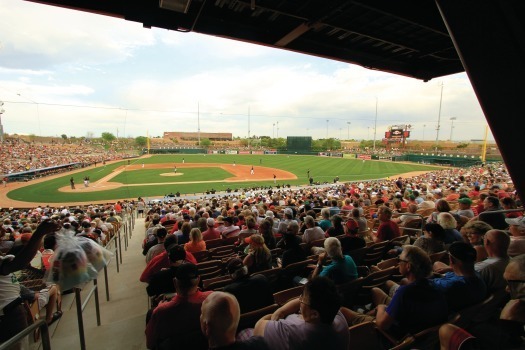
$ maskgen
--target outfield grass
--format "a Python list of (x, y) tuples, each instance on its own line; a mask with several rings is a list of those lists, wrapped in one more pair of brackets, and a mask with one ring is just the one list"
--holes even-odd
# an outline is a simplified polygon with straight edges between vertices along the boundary
[[(138, 172), (131, 171), (123, 173), (110, 181), (114, 182), (121, 178), (123, 183), (132, 184), (192, 181), (209, 181), (217, 178), (217, 182), (175, 185), (166, 184), (146, 186), (124, 186), (118, 189), (96, 192), (81, 192), (65, 193), (57, 191), (61, 187), (69, 185), (69, 179), (72, 175), (68, 174), (58, 178), (10, 191), (7, 195), (10, 199), (30, 202), (49, 203), (113, 200), (125, 198), (149, 197), (162, 196), (170, 192), (175, 193), (187, 194), (202, 193), (212, 188), (221, 191), (229, 187), (233, 189), (257, 186), (274, 186), (273, 181), (225, 183), (220, 180), (232, 176), (223, 170), (216, 168), (180, 168), (185, 175), (173, 177), (166, 177), (157, 175), (171, 169), (145, 169)], [(338, 176), (340, 181), (353, 181), (385, 178), (390, 176), (414, 171), (435, 170), (435, 166), (402, 163), (361, 160), (310, 156), (263, 155), (160, 155), (132, 161), (132, 164), (144, 164), (170, 163), (170, 167), (175, 163), (182, 163), (183, 157), (186, 163), (212, 163), (239, 164), (270, 167), (286, 170), (296, 175), (299, 179), (295, 180), (278, 181), (279, 184), (304, 185), (308, 183), (307, 174), (308, 169), (314, 181), (331, 182)], [(128, 163), (124, 161), (104, 167), (99, 167), (73, 174), (77, 186), (83, 186), (82, 180), (85, 176), (89, 176), (92, 183), (109, 174), (113, 169)], [(142, 178), (141, 173), (145, 172), (152, 176)], [(194, 170), (197, 172), (185, 176)], [(137, 176), (133, 181), (129, 178)]]

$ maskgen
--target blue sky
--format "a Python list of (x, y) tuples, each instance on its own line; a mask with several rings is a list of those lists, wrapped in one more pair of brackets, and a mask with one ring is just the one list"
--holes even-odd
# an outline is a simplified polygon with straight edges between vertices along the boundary
[(16, 0), (2, 0), (0, 16), (0, 101), (4, 101), (2, 120), (5, 132), (22, 134), (84, 136), (91, 133), (97, 136), (106, 131), (123, 136), (160, 136), (165, 131), (197, 131), (199, 118), (201, 132), (232, 132), (234, 136), (263, 135), (280, 137), (306, 135), (316, 138), (373, 139), (377, 105), (377, 140), (381, 139), (389, 125), (409, 124), (413, 126), (412, 139), (435, 140), (441, 89), (443, 83), (440, 140), (452, 140), (484, 139), (486, 121), (469, 81), (464, 73), (435, 79), (428, 82), (365, 69), (358, 66), (245, 43), (192, 33), (181, 33), (154, 28), (146, 29), (139, 23)]

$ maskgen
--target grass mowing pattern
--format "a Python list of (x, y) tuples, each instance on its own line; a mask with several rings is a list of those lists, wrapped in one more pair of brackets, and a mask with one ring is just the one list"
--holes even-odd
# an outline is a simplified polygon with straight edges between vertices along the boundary
[[(316, 181), (331, 183), (337, 175), (340, 181), (353, 181), (385, 178), (393, 175), (415, 171), (435, 170), (439, 167), (426, 165), (362, 160), (311, 156), (258, 155), (161, 155), (142, 159), (136, 159), (132, 164), (145, 164), (170, 163), (171, 169), (156, 169), (159, 173), (172, 171), (174, 163), (181, 164), (183, 159), (188, 163), (216, 163), (253, 165), (256, 172), (258, 166), (262, 166), (283, 169), (295, 174), (298, 180), (277, 181), (278, 184), (303, 185), (308, 184), (307, 171), (310, 170), (310, 175)], [(123, 161), (104, 167), (99, 167), (74, 174), (68, 174), (55, 179), (17, 189), (8, 193), (9, 198), (15, 200), (45, 203), (71, 202), (111, 200), (127, 198), (162, 196), (170, 192), (186, 194), (202, 193), (212, 188), (222, 191), (229, 187), (233, 189), (239, 189), (256, 186), (275, 186), (272, 181), (225, 183), (216, 178), (218, 182), (178, 185), (126, 186), (112, 190), (96, 192), (85, 192), (67, 193), (59, 192), (58, 188), (69, 185), (69, 178), (73, 176), (77, 186), (83, 186), (82, 181), (85, 176), (89, 176), (92, 183), (107, 175), (114, 169), (128, 163)], [(183, 176), (171, 177), (163, 177), (155, 175), (147, 183), (163, 182), (158, 178), (165, 178), (167, 182), (179, 182)], [(208, 181), (206, 177), (197, 177), (193, 176), (186, 181)], [(210, 173), (218, 168), (204, 168), (204, 176)], [(192, 168), (181, 168), (177, 170), (185, 173)]]

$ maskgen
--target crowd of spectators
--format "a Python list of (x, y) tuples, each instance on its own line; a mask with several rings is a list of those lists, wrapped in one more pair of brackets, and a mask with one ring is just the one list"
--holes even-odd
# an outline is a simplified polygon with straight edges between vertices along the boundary
[[(247, 190), (240, 193), (224, 193), (208, 198), (177, 197), (167, 202), (146, 203), (143, 199), (104, 206), (60, 207), (39, 206), (29, 210), (10, 208), (0, 210), (3, 222), (0, 243), (2, 253), (24, 254), (27, 244), (34, 245), (33, 233), (40, 237), (39, 226), (51, 219), (73, 231), (103, 244), (124, 212), (136, 207), (145, 223), (143, 250), (147, 264), (139, 280), (148, 284), (147, 291), (154, 301), (147, 317), (146, 335), (148, 348), (182, 345), (188, 336), (197, 350), (202, 339), (211, 348), (228, 346), (238, 349), (316, 349), (323, 346), (333, 349), (347, 349), (349, 344), (348, 327), (373, 320), (378, 328), (397, 339), (443, 323), (454, 313), (482, 302), (490, 295), (498, 295), (499, 301), (494, 310), (495, 317), (506, 322), (503, 328), (500, 322), (483, 324), (483, 330), (467, 329), (489, 347), (507, 348), (520, 342), (525, 320), (523, 311), (525, 227), (521, 201), (503, 164), (490, 164), (473, 168), (439, 170), (416, 176), (299, 188)], [(371, 290), (371, 304), (351, 306), (337, 292), (337, 287), (356, 280), (360, 274), (358, 257), (353, 254), (359, 248), (398, 239), (409, 219), (397, 220), (416, 206), (415, 214), (426, 219), (421, 233), (409, 233), (412, 237), (384, 251), (383, 260), (394, 257), (401, 278)], [(223, 290), (229, 293), (201, 290), (199, 258), (211, 242), (217, 240), (234, 243), (234, 255), (225, 264), (225, 274), (232, 280)], [(247, 329), (237, 329), (240, 315), (272, 303), (270, 293), (285, 286), (304, 285), (302, 296), (285, 304)], [(288, 277), (284, 284), (271, 284), (269, 278), (257, 273), (303, 261), (312, 261), (311, 271), (305, 275)], [(446, 258), (433, 265), (429, 254), (444, 251)], [(0, 259), (1, 273), (8, 276), (7, 263)], [(500, 212), (504, 202), (510, 208), (521, 208), (513, 212)], [(41, 256), (46, 256), (53, 247), (42, 246)], [(368, 266), (372, 274), (378, 266)]]
[[(242, 343), (239, 339), (248, 339), (258, 345), (237, 344), (238, 348), (264, 348), (261, 341), (273, 349), (302, 349), (319, 348), (319, 338), (329, 348), (346, 349), (348, 345), (348, 326), (374, 320), (377, 327), (396, 339), (445, 323), (455, 313), (481, 303), (491, 295), (496, 301), (491, 320), (500, 318), (510, 322), (512, 327), (501, 327), (501, 322), (487, 322), (467, 330), (481, 338), (488, 348), (508, 348), (522, 341), (524, 318), (520, 313), (523, 308), (523, 295), (516, 291), (525, 286), (522, 278), (511, 279), (507, 274), (523, 264), (525, 249), (525, 224), (521, 201), (504, 166), (500, 163), (476, 167), (435, 171), (413, 177), (388, 179), (302, 188), (249, 190), (233, 194), (222, 194), (209, 198), (177, 198), (165, 203), (145, 203), (147, 234), (144, 243), (157, 242), (154, 228), (169, 227), (175, 239), (163, 247), (168, 255), (175, 249), (185, 253), (178, 257), (179, 263), (193, 265), (209, 242), (222, 240), (237, 244), (236, 253), (226, 266), (232, 282), (222, 289), (230, 294), (199, 294), (198, 298), (175, 298), (158, 310), (154, 307), (150, 312), (157, 325), (162, 311), (180, 309), (185, 302), (201, 304), (203, 315), (208, 298), (215, 295), (231, 307), (231, 294), (241, 311), (253, 310), (255, 303), (267, 300), (268, 280), (257, 272), (308, 260), (313, 266), (309, 274), (289, 278), (293, 285), (306, 284), (301, 298), (290, 301), (272, 314), (260, 319), (253, 329), (244, 329), (233, 342)], [(403, 227), (409, 223), (409, 212), (423, 219), (420, 230), (386, 250), (381, 259), (393, 258), (402, 278), (371, 289), (371, 304), (345, 308), (335, 287), (355, 281), (359, 276), (355, 251), (366, 246), (394, 241), (401, 236)], [(170, 260), (159, 255), (148, 263), (140, 280), (147, 283), (165, 267), (172, 266)], [(179, 248), (184, 226), (191, 230), (206, 232), (199, 249), (191, 248)], [(162, 337), (174, 338), (148, 324), (146, 333), (149, 347), (157, 346)], [(195, 320), (200, 311), (196, 306), (193, 325), (183, 324), (187, 332), (196, 332), (211, 339), (204, 326)], [(194, 287), (199, 285), (199, 269), (195, 268), (190, 278)], [(432, 265), (430, 254), (442, 252), (443, 259)], [(504, 202), (512, 202), (509, 208), (521, 208), (514, 212), (501, 212)], [(267, 244), (281, 250), (274, 256)], [(509, 295), (505, 290), (508, 284), (514, 292)], [(366, 230), (359, 224), (363, 219), (366, 223)], [(372, 273), (378, 266), (367, 266)], [(268, 306), (271, 300), (256, 307)], [(282, 288), (278, 283), (269, 288)]]
[(18, 139), (8, 139), (0, 144), (0, 156), (2, 160), (0, 167), (0, 174), (6, 175), (21, 172), (76, 163), (79, 163), (85, 166), (112, 160), (122, 159), (123, 154), (112, 151), (106, 151), (101, 147), (97, 147), (85, 142), (77, 144), (41, 143), (31, 143)]

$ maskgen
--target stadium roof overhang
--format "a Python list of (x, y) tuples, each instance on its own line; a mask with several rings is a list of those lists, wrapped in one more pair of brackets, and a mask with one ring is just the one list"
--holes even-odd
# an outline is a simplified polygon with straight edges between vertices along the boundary
[(44, 0), (25, 0), (105, 15), (142, 23), (144, 27), (156, 27), (186, 32), (190, 31), (273, 47), (355, 64), (371, 69), (394, 73), (426, 81), (438, 77), (466, 71), (499, 147), (520, 194), (525, 195), (525, 172), (521, 145), (516, 142), (523, 139), (525, 120), (521, 104), (525, 99), (525, 64), (525, 1), (521, 0), (285, 0)]

